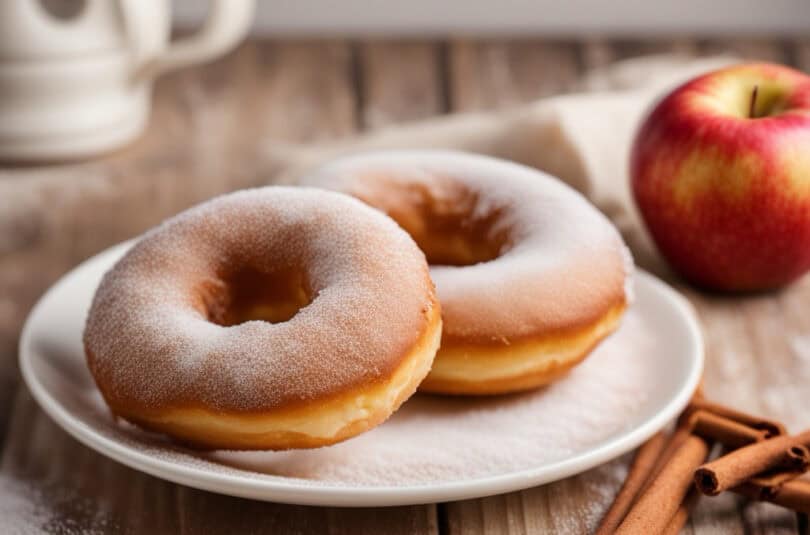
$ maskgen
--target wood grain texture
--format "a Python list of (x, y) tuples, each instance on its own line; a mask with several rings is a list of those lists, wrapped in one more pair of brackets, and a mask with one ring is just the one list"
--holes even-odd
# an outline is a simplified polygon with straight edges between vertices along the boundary
[[(373, 128), (448, 112), (506, 107), (576, 88), (582, 70), (647, 53), (732, 53), (751, 58), (792, 62), (810, 71), (810, 44), (759, 40), (732, 41), (676, 39), (657, 42), (612, 41), (596, 38), (577, 43), (565, 41), (454, 40), (448, 43), (385, 41), (350, 43), (339, 41), (251, 41), (223, 60), (169, 76), (158, 83), (150, 130), (139, 142), (115, 154), (84, 163), (0, 168), (0, 437), (6, 436), (0, 469), (0, 517), (9, 502), (24, 522), (58, 533), (410, 533), (579, 534), (592, 530), (620, 486), (630, 455), (559, 483), (500, 496), (445, 504), (377, 510), (294, 507), (224, 497), (163, 482), (109, 461), (68, 437), (38, 409), (25, 389), (17, 389), (16, 345), (22, 321), (41, 291), (78, 262), (114, 243), (136, 235), (167, 216), (201, 200), (226, 191), (271, 182), (275, 171), (262, 154), (285, 143), (346, 137), (361, 128)], [(694, 305), (703, 324), (707, 347), (706, 390), (711, 398), (748, 410), (786, 419), (793, 430), (810, 426), (801, 416), (810, 396), (810, 279), (806, 278), (779, 293), (733, 298), (700, 293), (672, 279)], [(774, 505), (748, 503), (734, 495), (701, 500), (684, 534), (795, 533), (808, 524)]]
[[(68, 269), (105, 247), (137, 235), (167, 217), (191, 205), (224, 192), (265, 183), (272, 179), (272, 170), (262, 166), (261, 151), (267, 143), (327, 139), (355, 131), (355, 107), (350, 75), (350, 51), (346, 43), (247, 43), (225, 59), (168, 76), (157, 84), (153, 116), (146, 134), (131, 147), (98, 159), (74, 164), (0, 169), (0, 237), (0, 345), (0, 392), (13, 392), (16, 381), (16, 338), (26, 314), (43, 290)], [(7, 414), (8, 403), (0, 399), (0, 415)]]
[[(309, 42), (303, 43), (255, 42), (244, 45), (227, 59), (171, 76), (158, 84), (154, 112), (149, 131), (138, 143), (118, 153), (91, 162), (50, 167), (4, 168), (0, 173), (0, 199), (9, 200), (0, 213), (0, 228), (12, 230), (11, 237), (0, 241), (0, 317), (3, 335), (2, 364), (16, 362), (16, 338), (21, 322), (34, 300), (49, 284), (77, 262), (114, 243), (133, 236), (187, 206), (225, 191), (272, 182), (272, 169), (263, 168), (261, 154), (268, 144), (336, 138), (356, 131), (357, 119), (352, 48), (345, 42)], [(16, 402), (0, 475), (0, 491), (13, 489), (17, 509), (39, 511), (29, 516), (38, 528), (60, 533), (335, 533), (409, 533), (429, 534), (437, 532), (435, 505), (395, 508), (379, 511), (287, 506), (220, 496), (160, 481), (114, 463), (73, 441), (40, 411), (23, 387)], [(382, 110), (398, 118), (402, 113), (388, 107), (396, 99), (375, 99)], [(416, 98), (425, 115), (436, 111)], [(3, 376), (7, 383), (16, 383), (16, 371)]]
[(14, 510), (8, 511), (0, 526), (24, 533), (48, 533), (205, 534), (235, 533), (242, 534), (278, 533), (350, 535), (436, 533), (436, 520), (433, 507), (399, 507), (380, 510), (325, 508), (284, 505), (227, 497), (169, 483), (130, 469), (99, 455), (75, 441), (43, 414), (23, 387), (17, 396), (12, 422), (11, 439), (0, 464), (0, 501), (13, 498), (2, 493), (14, 491)]
[[(810, 295), (810, 281), (806, 278), (797, 284), (780, 292), (743, 298), (714, 296), (681, 287), (698, 312), (706, 339), (707, 362), (705, 372), (705, 389), (709, 397), (730, 405), (783, 420), (793, 432), (810, 426), (810, 421), (801, 418), (803, 404), (810, 398), (810, 384), (805, 380), (806, 372), (795, 349), (796, 340), (810, 334), (810, 324), (794, 327), (807, 314), (796, 308), (788, 309), (783, 302), (800, 300), (805, 303)], [(796, 515), (783, 509), (762, 503), (752, 504), (731, 495), (716, 499), (700, 499), (689, 525), (690, 533), (797, 533), (798, 527)], [(789, 63), (793, 58), (785, 43), (760, 40), (741, 41), (706, 41), (699, 47), (704, 54), (729, 53), (745, 59)]]
[[(753, 412), (784, 418), (802, 413), (802, 399), (810, 399), (810, 388), (805, 378), (805, 366), (798, 363), (795, 346), (810, 336), (810, 321), (800, 326), (790, 327), (808, 316), (800, 307), (810, 299), (810, 282), (806, 279), (781, 293), (741, 298), (712, 296), (695, 291), (675, 280), (671, 280), (690, 300), (695, 307), (701, 320), (706, 339), (707, 361), (705, 376), (707, 394), (713, 399)], [(706, 54), (730, 54), (746, 59), (789, 63), (803, 59), (804, 47), (798, 44), (794, 49), (784, 43), (764, 40), (707, 40), (699, 43), (681, 40), (654, 44), (628, 41), (607, 44), (600, 41), (586, 43), (584, 56), (589, 67), (601, 67), (613, 61), (651, 53)], [(738, 497), (728, 495), (713, 499), (701, 499), (684, 531), (691, 534), (780, 532), (795, 533), (798, 527), (795, 514), (767, 504), (750, 504)], [(810, 421), (797, 418), (791, 423), (794, 431), (810, 425)], [(796, 65), (806, 70), (810, 67), (810, 54), (805, 63)]]
[(507, 41), (480, 41), (459, 40), (450, 43), (448, 52), (449, 96), (451, 109), (469, 111), (514, 105), (565, 91), (574, 87), (579, 77), (578, 47), (569, 42)]
[(443, 68), (443, 46), (438, 43), (374, 41), (357, 45), (357, 85), (359, 92), (361, 126), (367, 130), (396, 123), (421, 119), (447, 112), (447, 99)]
[(788, 44), (784, 42), (772, 39), (760, 39), (714, 40), (710, 39), (701, 42), (699, 48), (703, 54), (729, 54), (747, 60), (772, 62), (783, 63), (789, 60), (786, 54), (788, 48)]
[[(580, 48), (559, 43), (531, 42), (494, 42), (480, 43), (461, 41), (451, 44), (449, 65), (451, 94), (450, 102), (454, 112), (509, 106), (570, 90), (580, 77)], [(450, 534), (480, 534), (585, 533), (592, 531), (620, 485), (627, 461), (623, 458), (576, 477), (541, 487), (494, 497), (446, 504), (447, 527)]]
[(619, 40), (608, 40), (604, 38), (595, 37), (583, 41), (582, 62), (583, 66), (586, 70), (605, 66), (615, 61), (650, 55), (676, 55), (693, 56), (698, 53), (697, 43), (692, 39), (683, 38), (675, 39), (666, 39), (657, 41)]
[(590, 533), (594, 530), (604, 511), (620, 486), (630, 457), (625, 456), (578, 476), (544, 486), (498, 496), (446, 504), (447, 532), (453, 534), (465, 534), (528, 535), (541, 533), (570, 534)]
[[(808, 315), (798, 309), (810, 296), (801, 289), (810, 282), (806, 280), (781, 294), (746, 298), (723, 298), (707, 296), (680, 285), (697, 310), (703, 324), (707, 339), (706, 389), (709, 396), (722, 402), (778, 417), (802, 413), (800, 399), (810, 399), (810, 382), (795, 376), (802, 367), (792, 352), (783, 324)], [(611, 464), (569, 480), (522, 492), (446, 505), (450, 533), (584, 533), (592, 529), (618, 489), (620, 478), (612, 479), (605, 475)], [(493, 54), (491, 47), (472, 46), (458, 43), (452, 59), (461, 65), (450, 65), (452, 94), (451, 101), (457, 109), (474, 109), (511, 104), (529, 96), (536, 86), (518, 74), (527, 69), (516, 66), (500, 71), (497, 83), (477, 80), (494, 76), (488, 63), (495, 61), (479, 55)], [(693, 534), (797, 532), (798, 526), (795, 514), (767, 504), (750, 504), (735, 496), (725, 496), (711, 500), (702, 498), (684, 532)], [(781, 43), (755, 42), (710, 42), (699, 44), (686, 40), (652, 43), (626, 41), (615, 43), (594, 40), (585, 42), (580, 54), (584, 66), (598, 68), (617, 60), (653, 53), (699, 54), (728, 53), (748, 58), (784, 62), (790, 59)], [(795, 329), (794, 335), (810, 343), (810, 324)], [(627, 458), (612, 462), (612, 473), (626, 469)], [(584, 507), (584, 486), (598, 489)], [(795, 300), (793, 312), (785, 312), (780, 300)], [(516, 58), (521, 55), (499, 51), (500, 56)], [(567, 90), (569, 86), (563, 82), (556, 92)]]

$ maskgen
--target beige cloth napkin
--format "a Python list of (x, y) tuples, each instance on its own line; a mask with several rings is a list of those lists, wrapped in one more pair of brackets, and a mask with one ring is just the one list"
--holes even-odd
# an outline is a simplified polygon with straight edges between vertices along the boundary
[(316, 146), (300, 146), (267, 142), (265, 146), (271, 167), (283, 170), (276, 180), (285, 183), (294, 183), (307, 172), (334, 157), (358, 151), (395, 148), (434, 148), (457, 149), (500, 157), (535, 167), (558, 177), (585, 195), (615, 223), (624, 236), (640, 265), (659, 273), (663, 268), (639, 219), (631, 197), (628, 182), (628, 159), (635, 128), (653, 103), (670, 89), (697, 75), (734, 62), (730, 57), (696, 58), (666, 55), (644, 57), (616, 63), (606, 68), (586, 73), (580, 84), (583, 92), (541, 99), (528, 105), (507, 110), (478, 113), (454, 114), (373, 131), (347, 141)]

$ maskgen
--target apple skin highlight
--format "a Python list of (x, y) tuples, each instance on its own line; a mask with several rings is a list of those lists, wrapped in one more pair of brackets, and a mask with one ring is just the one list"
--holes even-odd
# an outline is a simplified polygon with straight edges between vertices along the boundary
[[(798, 278), (810, 268), (810, 77), (800, 72), (771, 64), (742, 64), (704, 75), (674, 90), (655, 107), (638, 130), (632, 150), (630, 167), (632, 191), (642, 216), (661, 253), (679, 273), (697, 286), (726, 291), (755, 291), (776, 288)], [(755, 86), (758, 93), (751, 108), (751, 97)], [(753, 108), (755, 117), (748, 117)]]

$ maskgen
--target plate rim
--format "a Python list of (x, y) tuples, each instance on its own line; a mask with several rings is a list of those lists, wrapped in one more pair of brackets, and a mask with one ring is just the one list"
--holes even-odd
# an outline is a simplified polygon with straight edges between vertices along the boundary
[(641, 269), (636, 268), (635, 277), (649, 285), (671, 306), (678, 312), (691, 336), (692, 355), (686, 379), (677, 392), (660, 411), (637, 426), (598, 445), (565, 459), (530, 469), (465, 480), (402, 486), (380, 486), (352, 487), (340, 485), (307, 485), (242, 477), (238, 475), (217, 473), (201, 468), (179, 464), (134, 449), (102, 434), (76, 417), (54, 397), (39, 379), (32, 367), (31, 332), (34, 321), (51, 295), (66, 285), (90, 263), (101, 261), (101, 257), (112, 256), (130, 246), (134, 239), (113, 246), (85, 260), (57, 280), (40, 298), (28, 314), (20, 336), (18, 359), (23, 379), (36, 402), (51, 419), (71, 436), (86, 446), (128, 467), (168, 481), (207, 491), (258, 500), (301, 505), (359, 507), (402, 506), (461, 500), (495, 495), (550, 483), (587, 471), (633, 450), (675, 418), (688, 403), (699, 383), (705, 361), (704, 340), (694, 308), (686, 299), (663, 281)]

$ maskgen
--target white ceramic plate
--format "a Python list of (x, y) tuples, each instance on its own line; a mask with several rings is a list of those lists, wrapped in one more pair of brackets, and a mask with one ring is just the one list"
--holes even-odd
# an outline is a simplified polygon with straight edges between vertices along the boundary
[[(121, 244), (83, 263), (55, 284), (33, 309), (24, 327), (20, 345), (20, 360), (23, 376), (37, 402), (59, 425), (84, 444), (124, 464), (163, 479), (214, 492), (269, 501), (315, 505), (354, 506), (386, 506), (447, 501), (485, 496), (536, 486), (580, 473), (633, 449), (673, 419), (685, 407), (700, 378), (703, 362), (703, 343), (698, 324), (688, 303), (669, 287), (646, 273), (638, 273), (635, 282), (636, 300), (622, 328), (570, 375), (546, 390), (499, 399), (465, 400), (420, 396), (411, 399), (387, 422), (370, 432), (333, 447), (295, 452), (195, 452), (111, 419), (85, 365), (81, 336), (86, 312), (101, 276), (125, 251), (129, 244)], [(646, 346), (635, 344), (639, 334), (644, 334)], [(451, 440), (442, 434), (452, 428)], [(548, 406), (562, 412), (548, 414)], [(638, 352), (634, 361), (624, 357)], [(611, 414), (600, 415), (602, 406)]]

